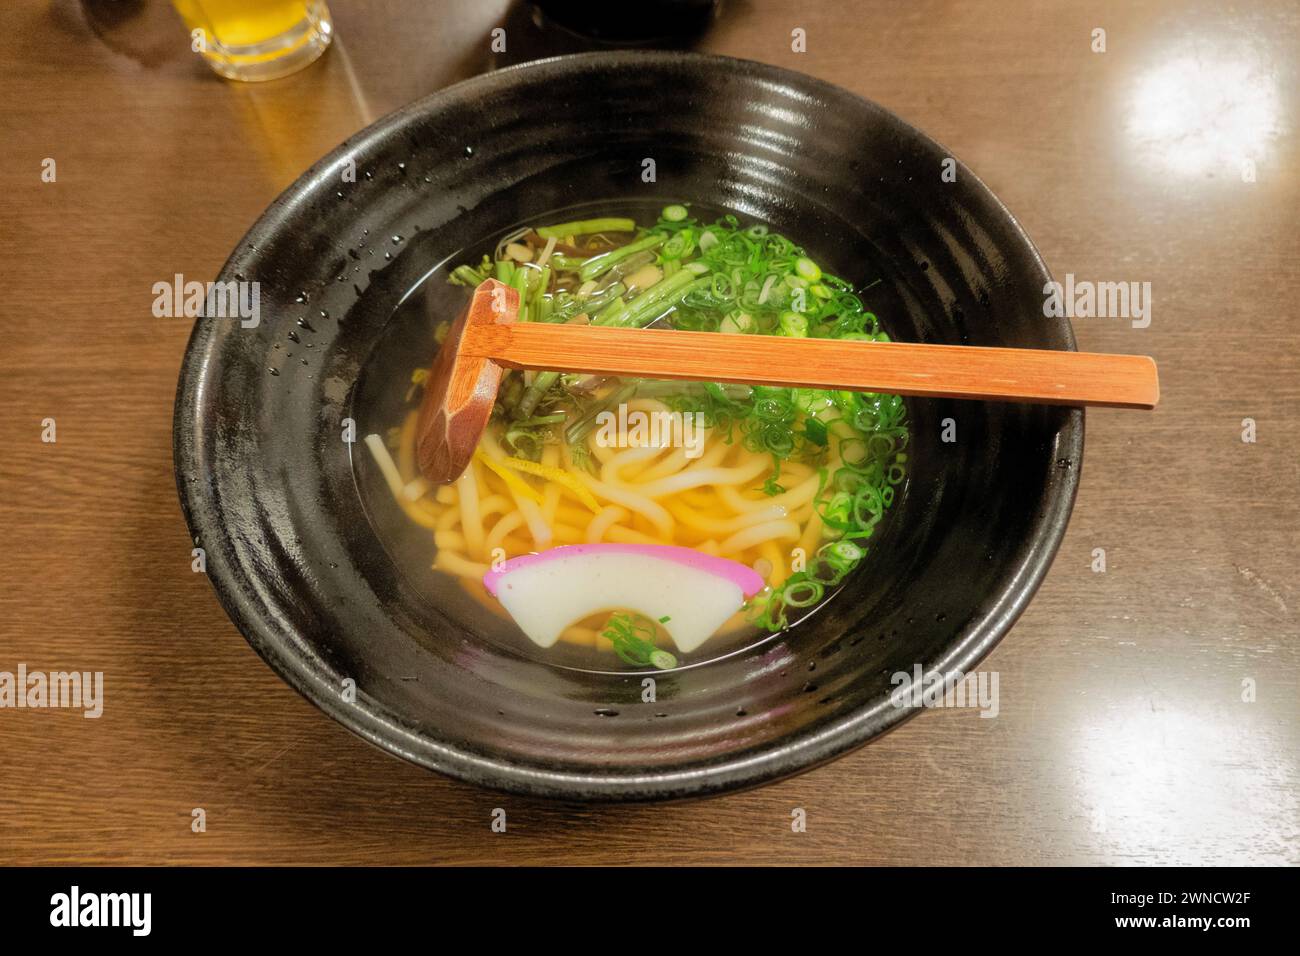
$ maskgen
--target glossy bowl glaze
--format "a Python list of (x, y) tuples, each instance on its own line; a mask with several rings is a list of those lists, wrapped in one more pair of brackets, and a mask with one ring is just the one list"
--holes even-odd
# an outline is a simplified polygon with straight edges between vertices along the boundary
[[(419, 101), (360, 132), (314, 166), (273, 203), (234, 252), (219, 278), (260, 282), (261, 325), (201, 318), (185, 355), (175, 411), (175, 466), (184, 511), (221, 602), (250, 643), (291, 686), (362, 737), (408, 760), (470, 782), (531, 794), (596, 801), (675, 798), (752, 786), (801, 771), (855, 748), (915, 713), (890, 703), (891, 675), (915, 668), (968, 673), (1011, 626), (1038, 587), (1064, 533), (1078, 481), (1083, 439), (1083, 413), (1054, 407), (932, 400), (911, 400), (910, 479), (872, 553), (838, 596), (808, 622), (745, 653), (658, 677), (655, 703), (643, 703), (641, 675), (602, 675), (547, 666), (481, 639), (454, 607), (432, 603), (400, 574), (366, 518), (343, 437), (359, 378), (396, 304), (434, 263), (518, 224), (582, 202), (610, 199), (695, 200), (765, 221), (805, 245), (828, 268), (860, 283), (880, 279), (863, 297), (895, 338), (924, 342), (1073, 349), (1068, 322), (1042, 316), (1042, 291), (1049, 275), (1031, 243), (1002, 204), (959, 162), (954, 183), (943, 180), (945, 149), (881, 107), (806, 76), (751, 62), (681, 53), (603, 53), (541, 61), (475, 78)], [(956, 441), (941, 440), (948, 418)]]

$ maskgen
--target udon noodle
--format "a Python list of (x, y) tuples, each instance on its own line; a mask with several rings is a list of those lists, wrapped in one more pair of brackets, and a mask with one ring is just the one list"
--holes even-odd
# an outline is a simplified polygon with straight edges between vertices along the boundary
[[(502, 613), (483, 587), (484, 576), (503, 560), (564, 545), (601, 543), (677, 545), (749, 565), (768, 585), (721, 629), (722, 634), (752, 627), (775, 631), (791, 623), (791, 613), (814, 607), (862, 560), (866, 544), (904, 477), (906, 434), (901, 401), (894, 396), (625, 380), (514, 371), (503, 383), (497, 410), (469, 468), (451, 485), (433, 487), (418, 474), (415, 452), (417, 412), (412, 407), (398, 427), (367, 440), (394, 498), (411, 521), (427, 531), (433, 546), (432, 567), (454, 578), (487, 607)], [(653, 228), (568, 234), (579, 222), (515, 236), (477, 269), (456, 270), (466, 285), (493, 271), (519, 287), (530, 321), (595, 321), (620, 309), (638, 324), (758, 334), (812, 334), (849, 338), (886, 338), (847, 283), (822, 273), (794, 244), (759, 227), (742, 228), (731, 216), (706, 227), (669, 206)], [(618, 651), (599, 617), (575, 622), (560, 635), (567, 644)], [(603, 286), (585, 278), (582, 264), (639, 243), (648, 248), (625, 256), (625, 268), (606, 271)], [(685, 271), (677, 293), (637, 313), (637, 299)], [(628, 424), (671, 421), (679, 428), (660, 432)], [(662, 644), (662, 628), (652, 623), (647, 633)], [(416, 372), (411, 398), (417, 398), (424, 374)], [(690, 415), (700, 427), (692, 437)]]

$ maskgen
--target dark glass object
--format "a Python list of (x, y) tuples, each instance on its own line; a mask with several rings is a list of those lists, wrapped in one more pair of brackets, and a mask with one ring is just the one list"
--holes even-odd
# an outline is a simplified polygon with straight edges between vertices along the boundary
[(543, 30), (553, 27), (577, 36), (612, 45), (670, 45), (690, 40), (702, 34), (719, 14), (722, 0), (642, 0), (636, 3), (615, 3), (599, 0), (537, 0), (533, 5), (537, 14), (534, 19)]

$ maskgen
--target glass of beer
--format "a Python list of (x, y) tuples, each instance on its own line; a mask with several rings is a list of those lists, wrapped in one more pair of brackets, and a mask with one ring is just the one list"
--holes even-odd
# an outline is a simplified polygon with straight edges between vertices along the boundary
[(173, 4), (191, 31), (192, 48), (202, 55), (215, 72), (230, 79), (249, 81), (270, 80), (297, 71), (317, 59), (330, 44), (333, 28), (328, 8), (323, 0), (173, 0)]

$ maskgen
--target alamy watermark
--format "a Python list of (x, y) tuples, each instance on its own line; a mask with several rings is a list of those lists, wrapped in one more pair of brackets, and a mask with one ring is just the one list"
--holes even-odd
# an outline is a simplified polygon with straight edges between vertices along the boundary
[(1150, 282), (1107, 282), (1077, 281), (1072, 273), (1067, 273), (1064, 284), (1052, 281), (1043, 286), (1044, 301), (1043, 314), (1047, 317), (1090, 318), (1129, 318), (1133, 328), (1146, 329), (1151, 323), (1152, 294)]
[(0, 671), (0, 709), (82, 709), (84, 718), (95, 719), (102, 715), (104, 700), (104, 672), (29, 671), (25, 663), (19, 663), (16, 672)]
[(222, 282), (185, 281), (183, 274), (175, 274), (171, 282), (160, 281), (153, 284), (154, 300), (152, 310), (155, 317), (172, 317), (238, 319), (243, 328), (256, 328), (260, 323), (260, 283), (256, 281), (233, 280)]
[(682, 447), (688, 459), (701, 458), (705, 440), (706, 420), (703, 412), (682, 412), (658, 410), (651, 412), (629, 409), (626, 403), (620, 403), (616, 411), (604, 410), (596, 416), (597, 431), (594, 439), (599, 447), (612, 448), (645, 447), (657, 448)]
[(147, 892), (98, 893), (82, 892), (79, 886), (72, 885), (69, 892), (53, 894), (50, 899), (51, 910), (49, 919), (51, 927), (64, 928), (89, 927), (115, 927), (130, 928), (134, 937), (148, 936), (151, 931), (151, 912), (152, 894)]
[(995, 718), (999, 712), (999, 671), (983, 671), (967, 674), (957, 671), (946, 673), (924, 670), (921, 664), (915, 664), (912, 672), (900, 671), (892, 674), (890, 681), (895, 688), (890, 695), (891, 703), (896, 707), (955, 708), (977, 708), (981, 718)]

